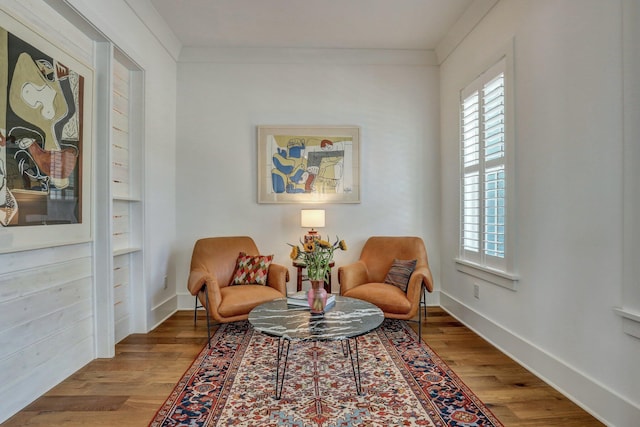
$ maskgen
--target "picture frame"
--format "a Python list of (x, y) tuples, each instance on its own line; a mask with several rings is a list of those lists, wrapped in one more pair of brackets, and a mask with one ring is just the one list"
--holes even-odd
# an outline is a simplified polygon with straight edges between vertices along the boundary
[(258, 157), (258, 203), (360, 203), (360, 128), (356, 126), (335, 126), (317, 125), (313, 126), (281, 125), (261, 125), (257, 127)]
[(4, 11), (0, 12), (0, 86), (0, 253), (6, 253), (87, 242), (92, 240), (92, 196), (91, 192), (93, 119), (94, 70), (43, 35)]

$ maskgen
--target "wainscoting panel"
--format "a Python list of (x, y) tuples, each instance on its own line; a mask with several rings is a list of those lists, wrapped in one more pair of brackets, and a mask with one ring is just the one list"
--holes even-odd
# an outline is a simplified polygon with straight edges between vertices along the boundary
[(0, 365), (0, 370), (10, 369), (16, 374), (0, 388), (0, 421), (8, 418), (47, 391), (65, 379), (93, 359), (94, 340), (92, 335), (93, 327), (93, 318), (89, 318), (76, 323), (72, 328), (62, 331), (19, 352), (14, 358), (15, 363), (9, 367)]
[[(16, 349), (26, 348), (33, 343), (42, 340), (57, 333), (61, 327), (65, 328), (81, 319), (85, 319), (92, 316), (92, 308), (86, 303), (86, 297), (69, 306), (62, 307), (49, 313), (41, 312), (39, 317), (29, 320), (10, 328), (0, 331), (0, 361), (16, 353)], [(77, 284), (83, 287), (82, 293), (91, 286), (86, 280)]]
[(0, 255), (0, 369), (3, 378), (0, 382), (0, 422), (30, 402), (93, 359), (95, 354), (93, 303), (93, 284), (91, 244), (84, 244)]

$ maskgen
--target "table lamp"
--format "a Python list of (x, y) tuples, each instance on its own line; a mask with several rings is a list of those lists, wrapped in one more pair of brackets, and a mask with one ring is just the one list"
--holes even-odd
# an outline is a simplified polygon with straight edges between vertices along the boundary
[(301, 212), (301, 227), (306, 228), (311, 228), (308, 232), (304, 237), (304, 241), (305, 243), (309, 241), (318, 240), (320, 237), (314, 227), (320, 228), (325, 226), (325, 210), (321, 209), (302, 209)]

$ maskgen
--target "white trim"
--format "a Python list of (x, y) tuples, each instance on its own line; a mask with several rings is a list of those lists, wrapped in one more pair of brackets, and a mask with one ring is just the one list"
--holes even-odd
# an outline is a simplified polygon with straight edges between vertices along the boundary
[(587, 373), (581, 372), (560, 359), (498, 324), (484, 317), (479, 313), (446, 293), (440, 292), (441, 307), (470, 329), (545, 382), (571, 400), (583, 409), (605, 424), (611, 426), (628, 426), (631, 420), (640, 420), (640, 408), (628, 399), (590, 377)]
[(124, 0), (128, 6), (139, 19), (141, 23), (145, 26), (172, 58), (177, 61), (182, 48), (182, 44), (175, 34), (152, 4), (149, 2), (145, 2), (128, 0)]
[(626, 310), (622, 308), (616, 307), (615, 306), (614, 311), (621, 316), (627, 319), (635, 321), (640, 323), (640, 313), (633, 313), (627, 310)]
[(147, 332), (153, 330), (166, 320), (177, 311), (177, 302), (178, 298), (175, 294), (170, 296), (162, 301), (154, 305), (151, 309), (148, 315), (146, 324), (152, 326), (147, 329)]
[(458, 258), (454, 259), (457, 271), (467, 274), (493, 284), (515, 291), (517, 288), (517, 284), (519, 281), (519, 276), (514, 274), (494, 269), (465, 260), (463, 259)]
[(636, 312), (632, 312), (626, 309), (618, 307), (614, 307), (614, 312), (623, 318), (623, 331), (628, 334), (635, 337), (640, 339), (640, 313)]
[(150, 328), (148, 334), (151, 330), (152, 331), (158, 327), (168, 319), (172, 316), (179, 310), (176, 309), (172, 309), (174, 310), (165, 315), (165, 317), (164, 317), (159, 320)]
[[(518, 279), (514, 273), (517, 261), (516, 222), (517, 215), (516, 211), (515, 194), (517, 184), (516, 180), (515, 161), (516, 142), (515, 133), (515, 101), (514, 90), (515, 73), (514, 60), (515, 38), (510, 38), (507, 42), (499, 47), (493, 54), (488, 56), (486, 61), (469, 84), (460, 91), (460, 108), (463, 108), (463, 101), (475, 91), (479, 92), (479, 99), (485, 84), (502, 72), (504, 76), (504, 133), (505, 143), (504, 156), (499, 163), (504, 165), (505, 181), (505, 239), (504, 243), (505, 253), (504, 258), (495, 257), (483, 252), (482, 241), (482, 225), (479, 231), (480, 235), (480, 247), (477, 255), (466, 250), (463, 246), (463, 231), (464, 209), (463, 191), (465, 173), (473, 168), (465, 167), (462, 156), (460, 157), (459, 186), (460, 190), (459, 211), (459, 222), (458, 261), (464, 261), (463, 265), (458, 266), (458, 270), (509, 289), (515, 290), (515, 283)], [(481, 178), (486, 170), (482, 163), (482, 140), (479, 149), (480, 163), (478, 168)], [(463, 155), (463, 141), (462, 126), (459, 126), (459, 134), (460, 154)], [(484, 223), (484, 208), (481, 200), (480, 207), (480, 223)], [(483, 194), (482, 181), (482, 177), (479, 190)]]
[(485, 17), (499, 0), (474, 0), (450, 29), (437, 45), (435, 50), (439, 64), (442, 64), (448, 57), (477, 25)]
[(213, 63), (272, 64), (332, 64), (375, 65), (403, 65), (426, 66), (437, 66), (438, 64), (434, 50), (370, 49), (333, 49), (311, 48), (205, 48), (183, 47), (179, 57), (178, 63)]
[(638, 261), (640, 257), (640, 188), (637, 184), (640, 180), (640, 147), (638, 143), (640, 136), (640, 124), (637, 119), (640, 112), (638, 101), (640, 94), (640, 84), (637, 77), (640, 70), (640, 47), (637, 42), (640, 38), (640, 30), (637, 25), (640, 14), (640, 4), (633, 0), (625, 0), (622, 4), (622, 51), (623, 135), (623, 207), (622, 230), (623, 239), (622, 268), (622, 289), (620, 307), (614, 311), (623, 317), (622, 327), (625, 333), (640, 338), (640, 319), (637, 315), (640, 311), (640, 265)]
[(152, 312), (161, 308), (172, 301), (176, 300), (177, 299), (177, 295), (170, 295), (160, 302), (156, 304), (152, 307)]
[(189, 292), (184, 291), (182, 292), (177, 292), (176, 295), (177, 296), (178, 310), (193, 310), (195, 305), (195, 297)]

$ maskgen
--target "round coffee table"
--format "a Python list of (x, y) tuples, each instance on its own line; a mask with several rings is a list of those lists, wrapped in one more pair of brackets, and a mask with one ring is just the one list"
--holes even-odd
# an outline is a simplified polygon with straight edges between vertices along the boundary
[(308, 308), (287, 305), (287, 299), (278, 299), (259, 305), (249, 313), (249, 321), (255, 330), (274, 337), (278, 338), (276, 374), (276, 399), (280, 399), (283, 387), (291, 341), (341, 341), (344, 357), (350, 357), (357, 393), (362, 394), (357, 338), (372, 331), (381, 325), (384, 319), (383, 312), (376, 306), (368, 302), (352, 298), (336, 296), (335, 304), (331, 305), (322, 315), (311, 314)]

